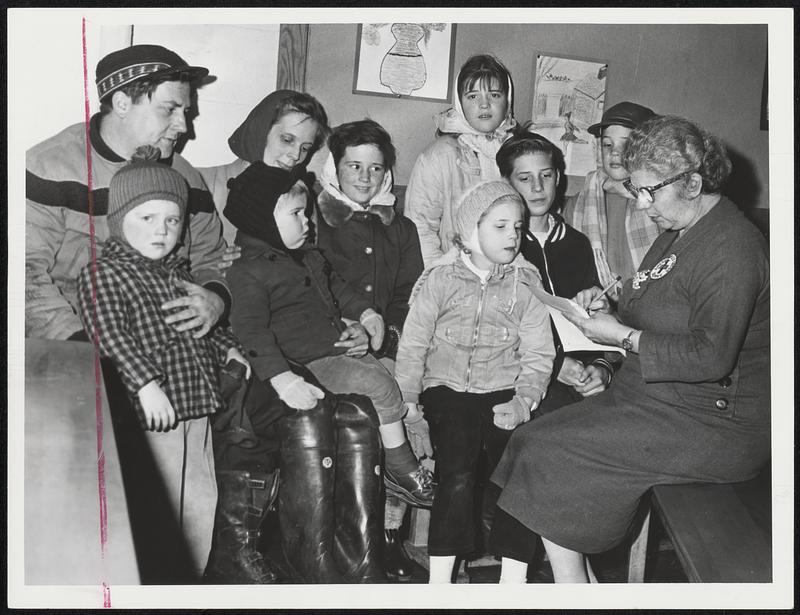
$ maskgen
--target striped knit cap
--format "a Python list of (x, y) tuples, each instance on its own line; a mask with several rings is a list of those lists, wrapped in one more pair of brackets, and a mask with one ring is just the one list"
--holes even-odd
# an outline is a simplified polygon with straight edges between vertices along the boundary
[(123, 240), (122, 222), (126, 214), (139, 205), (150, 200), (165, 200), (173, 202), (179, 206), (181, 218), (185, 219), (188, 197), (188, 185), (183, 176), (166, 164), (158, 162), (160, 154), (158, 148), (148, 145), (137, 148), (130, 163), (119, 170), (112, 178), (110, 183), (107, 220), (110, 236)]
[(473, 186), (465, 192), (457, 206), (454, 217), (455, 230), (461, 238), (462, 242), (469, 241), (478, 224), (480, 217), (497, 201), (504, 198), (508, 198), (517, 201), (521, 207), (525, 206), (518, 192), (506, 180), (493, 180), (479, 183)]

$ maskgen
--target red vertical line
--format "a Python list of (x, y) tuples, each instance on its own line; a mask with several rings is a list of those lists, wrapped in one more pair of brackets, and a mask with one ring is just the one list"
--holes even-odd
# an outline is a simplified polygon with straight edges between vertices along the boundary
[[(90, 105), (88, 91), (88, 76), (86, 34), (86, 19), (82, 18), (82, 46), (86, 153), (87, 169), (87, 191), (89, 222), (92, 299), (92, 316), (94, 335), (93, 343), (94, 347), (96, 435), (100, 533), (101, 561), (101, 574), (105, 577), (105, 560), (108, 542), (107, 527), (107, 498), (105, 478), (105, 458), (103, 446), (103, 383), (100, 358), (96, 303), (97, 299), (96, 278), (97, 261), (93, 200), (92, 163), (90, 129)], [(110, 586), (102, 580), (103, 596), (103, 607), (111, 608)]]

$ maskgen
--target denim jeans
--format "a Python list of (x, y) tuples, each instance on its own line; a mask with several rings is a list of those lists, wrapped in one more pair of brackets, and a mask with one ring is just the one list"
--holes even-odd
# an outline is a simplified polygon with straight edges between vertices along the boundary
[(349, 393), (365, 395), (371, 399), (382, 425), (393, 423), (401, 420), (404, 413), (404, 407), (401, 394), (394, 378), (374, 356), (368, 354), (360, 358), (355, 358), (343, 354), (321, 358), (310, 362), (306, 366), (326, 389), (335, 394), (345, 394)]
[[(512, 432), (496, 427), (493, 422), (493, 406), (510, 401), (514, 395), (513, 389), (487, 393), (475, 393), (457, 392), (445, 386), (436, 386), (424, 391), (421, 397), (424, 415), (429, 424), (432, 443), (434, 447), (438, 485), (432, 506), (429, 530), (428, 553), (436, 556), (468, 554), (475, 549), (475, 502), (479, 454), (484, 447), (487, 454), (487, 476), (491, 475), (501, 456)], [(484, 516), (491, 516), (499, 491), (491, 483), (484, 493)]]

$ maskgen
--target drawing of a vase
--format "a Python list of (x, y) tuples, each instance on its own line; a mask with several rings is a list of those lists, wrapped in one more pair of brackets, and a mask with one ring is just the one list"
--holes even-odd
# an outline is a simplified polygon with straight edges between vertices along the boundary
[(395, 95), (408, 95), (420, 88), (425, 84), (427, 76), (425, 62), (418, 45), (424, 34), (424, 28), (418, 24), (408, 23), (393, 23), (390, 30), (397, 41), (383, 58), (380, 70), (380, 83), (392, 90)]

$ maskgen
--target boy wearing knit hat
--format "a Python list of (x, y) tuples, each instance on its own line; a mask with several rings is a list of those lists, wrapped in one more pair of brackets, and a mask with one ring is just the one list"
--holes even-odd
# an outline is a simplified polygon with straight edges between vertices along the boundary
[[(428, 544), (431, 583), (449, 583), (456, 557), (471, 553), (476, 548), (473, 516), (479, 451), (486, 448), (488, 474), (496, 467), (513, 429), (529, 420), (548, 388), (555, 353), (549, 315), (544, 305), (533, 295), (533, 287), (542, 287), (538, 270), (519, 255), (521, 235), (526, 208), (518, 192), (504, 180), (479, 183), (465, 193), (456, 209), (454, 247), (422, 274), (411, 296), (410, 309), (399, 344), (395, 375), (410, 413), (421, 403), (435, 452), (439, 484), (431, 515)], [(488, 533), (499, 489), (490, 483), (483, 494), (482, 517), (484, 533)]]
[[(176, 533), (173, 544), (148, 545), (163, 550), (165, 558), (177, 558), (175, 576), (184, 581), (200, 580), (210, 550), (217, 494), (208, 417), (222, 408), (217, 369), (231, 359), (243, 364), (249, 373), (249, 365), (238, 349), (238, 342), (228, 328), (216, 327), (206, 336), (197, 338), (189, 331), (180, 332), (165, 322), (162, 303), (187, 295), (183, 282), (193, 282), (186, 259), (176, 251), (183, 231), (189, 191), (186, 181), (179, 172), (157, 161), (159, 153), (155, 147), (147, 146), (136, 151), (133, 162), (119, 170), (110, 181), (107, 222), (110, 235), (99, 258), (82, 269), (78, 281), (79, 314), (89, 338), (95, 342), (103, 356), (111, 359), (121, 376), (138, 416), (174, 519)], [(153, 501), (158, 500), (157, 485), (153, 485)]]

